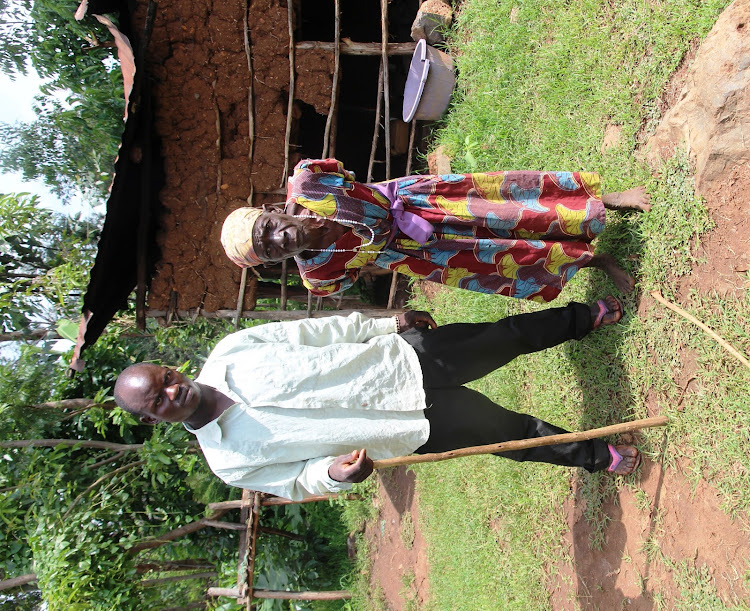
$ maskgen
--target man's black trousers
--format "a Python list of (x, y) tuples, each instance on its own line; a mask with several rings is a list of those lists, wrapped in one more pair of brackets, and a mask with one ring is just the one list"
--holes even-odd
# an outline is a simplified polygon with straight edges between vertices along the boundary
[[(450, 324), (430, 330), (411, 329), (401, 335), (416, 351), (422, 368), (427, 407), (425, 415), (431, 426), (428, 440), (416, 453), (441, 452), (460, 448), (563, 433), (567, 431), (536, 418), (505, 409), (478, 392), (463, 386), (467, 382), (478, 379), (510, 362), (517, 356), (546, 349), (571, 339), (580, 340), (592, 329), (590, 307), (584, 304), (572, 303), (567, 306), (509, 317), (494, 323), (466, 323)], [(611, 460), (606, 442), (595, 440), (555, 445), (498, 454), (512, 460), (543, 462), (566, 466), (580, 466), (592, 472), (607, 468)]]

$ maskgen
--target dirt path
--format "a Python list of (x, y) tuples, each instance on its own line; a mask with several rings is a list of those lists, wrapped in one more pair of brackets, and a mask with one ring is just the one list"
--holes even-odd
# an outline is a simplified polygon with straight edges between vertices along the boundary
[(750, 545), (747, 534), (720, 509), (720, 499), (707, 483), (701, 482), (695, 491), (681, 474), (671, 470), (664, 471), (659, 464), (645, 461), (636, 491), (625, 488), (602, 508), (611, 518), (605, 547), (602, 551), (591, 550), (589, 542), (591, 530), (583, 515), (583, 501), (575, 484), (575, 496), (564, 503), (570, 529), (564, 539), (572, 559), (571, 564), (559, 563), (559, 573), (549, 586), (552, 608), (556, 610), (599, 609), (628, 609), (642, 611), (658, 608), (656, 602), (659, 594), (670, 609), (670, 601), (681, 600), (682, 579), (679, 566), (672, 566), (659, 558), (660, 553), (692, 568), (704, 566), (724, 602), (737, 604), (749, 595), (744, 583), (744, 576), (736, 571), (750, 555)]
[(372, 565), (371, 580), (375, 594), (389, 611), (401, 611), (418, 608), (428, 599), (428, 567), (425, 542), (419, 528), (418, 504), (415, 489), (415, 474), (403, 467), (378, 472), (378, 491), (379, 515), (378, 520), (368, 524), (365, 535), (370, 544)]

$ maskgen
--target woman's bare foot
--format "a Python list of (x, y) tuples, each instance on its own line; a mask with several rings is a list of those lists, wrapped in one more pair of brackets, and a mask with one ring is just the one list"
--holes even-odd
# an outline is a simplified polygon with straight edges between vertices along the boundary
[(618, 461), (613, 454), (613, 459), (608, 470), (609, 472), (620, 475), (629, 475), (633, 473), (641, 463), (641, 455), (637, 448), (631, 445), (619, 445), (613, 446), (620, 459)]
[(650, 200), (650, 196), (646, 191), (644, 186), (640, 186), (623, 192), (617, 192), (606, 194), (602, 196), (602, 202), (606, 208), (618, 210), (635, 210), (645, 212), (651, 210)]
[(590, 305), (592, 325), (593, 329), (597, 329), (602, 326), (614, 324), (618, 322), (624, 314), (623, 307), (619, 300), (612, 296), (608, 296), (603, 299), (599, 300), (595, 303)]
[(635, 287), (635, 279), (626, 272), (619, 266), (611, 255), (607, 254), (594, 255), (587, 266), (600, 268), (607, 273), (620, 291), (624, 293), (631, 293)]

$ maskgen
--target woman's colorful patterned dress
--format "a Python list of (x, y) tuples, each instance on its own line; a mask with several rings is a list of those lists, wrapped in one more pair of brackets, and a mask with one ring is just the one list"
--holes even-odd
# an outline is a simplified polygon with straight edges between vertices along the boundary
[[(573, 275), (593, 257), (593, 249), (590, 243), (604, 228), (605, 218), (598, 174), (592, 173), (514, 171), (487, 173), (413, 176), (394, 179), (397, 194), (405, 209), (432, 224), (434, 232), (424, 246), (398, 231), (393, 237), (393, 216), (390, 211), (391, 202), (376, 188), (359, 182), (335, 159), (302, 161), (297, 165), (288, 185), (287, 203), (295, 203), (322, 216), (353, 227), (331, 247), (309, 259), (295, 258), (305, 286), (317, 295), (330, 295), (350, 287), (364, 265), (373, 264), (410, 276), (476, 291), (544, 302), (554, 299)], [(356, 251), (372, 237), (368, 229), (347, 221), (363, 223), (374, 231), (374, 243)]]

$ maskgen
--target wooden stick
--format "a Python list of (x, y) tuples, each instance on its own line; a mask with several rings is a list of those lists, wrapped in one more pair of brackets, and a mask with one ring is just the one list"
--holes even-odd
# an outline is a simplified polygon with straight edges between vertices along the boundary
[(246, 567), (249, 554), (249, 543), (252, 536), (252, 523), (248, 519), (250, 513), (251, 493), (252, 491), (243, 488), (241, 500), (244, 504), (241, 508), (240, 520), (244, 525), (245, 530), (239, 535), (237, 582), (237, 588), (241, 593), (241, 597), (237, 599), (238, 604), (242, 604), (246, 593), (248, 589)]
[(187, 574), (148, 579), (138, 582), (138, 585), (142, 587), (156, 586), (165, 583), (194, 579), (212, 579), (218, 576), (217, 571), (205, 571), (203, 572), (196, 572)]
[(280, 529), (271, 528), (267, 527), (259, 526), (258, 529), (259, 532), (265, 534), (269, 534), (286, 538), (293, 540), (300, 541), (304, 541), (305, 537), (301, 535), (293, 533)]
[(381, 0), (381, 34), (384, 93), (383, 95), (384, 103), (384, 136), (386, 172), (385, 179), (389, 180), (391, 176), (390, 118), (389, 72), (388, 51), (388, 0)]
[(221, 187), (223, 180), (221, 163), (222, 155), (221, 150), (222, 146), (221, 131), (221, 116), (217, 101), (216, 100), (216, 88), (217, 78), (212, 81), (213, 104), (215, 115), (215, 119), (216, 139), (215, 143), (217, 155), (216, 189), (217, 200), (221, 194)]
[(208, 516), (177, 528), (161, 535), (138, 542), (128, 549), (128, 554), (132, 556), (144, 550), (158, 547), (183, 536), (196, 532), (206, 526), (206, 520), (215, 520), (222, 516), (226, 511), (226, 509), (213, 510), (209, 516)]
[(121, 452), (134, 450), (138, 450), (144, 447), (143, 444), (124, 444), (102, 441), (95, 441), (72, 439), (38, 439), (34, 440), (0, 441), (0, 448), (46, 447), (56, 447), (60, 445), (70, 447), (77, 446), (83, 448), (90, 448), (110, 450)]
[(345, 590), (333, 591), (299, 591), (295, 592), (291, 591), (256, 590), (254, 589), (252, 593), (253, 597), (261, 599), (296, 600), (335, 600), (348, 599), (352, 596), (350, 592)]
[(393, 308), (393, 303), (395, 298), (396, 290), (398, 282), (398, 272), (394, 271), (392, 273), (391, 283), (388, 298), (387, 307), (389, 310)]
[[(309, 317), (322, 317), (334, 315), (347, 316), (354, 312), (359, 312), (369, 317), (385, 317), (405, 311), (401, 308), (389, 309), (373, 307), (363, 307), (354, 309), (313, 311), (312, 306), (312, 297), (308, 303), (309, 311), (301, 310), (246, 310), (241, 313), (242, 318), (279, 321), (288, 320), (297, 320)], [(200, 311), (200, 315), (208, 319), (233, 319), (236, 315), (236, 310), (219, 310), (214, 312)], [(167, 313), (162, 310), (148, 310), (146, 316), (154, 318), (163, 318)], [(178, 310), (178, 314), (187, 318), (191, 318), (195, 311), (191, 310)]]
[(329, 154), (329, 145), (334, 112), (337, 103), (341, 48), (340, 39), (340, 0), (335, 0), (335, 31), (334, 68), (331, 97), (330, 105), (324, 133), (324, 141), (322, 158), (327, 158)]
[[(253, 587), (257, 541), (261, 500), (261, 493), (256, 491), (253, 493), (253, 504), (250, 510), (250, 514), (247, 521), (249, 554), (246, 571), (246, 579), (247, 587), (252, 593)], [(245, 600), (246, 609), (252, 608), (252, 594)]]
[(294, 14), (293, 2), (289, 1), (288, 6), (289, 63), (290, 73), (290, 77), (288, 101), (284, 153), (285, 160), (283, 173), (280, 188), (285, 188), (289, 170), (289, 155), (292, 121), (295, 80)]
[(236, 314), (234, 318), (234, 326), (235, 330), (238, 329), (239, 323), (243, 309), (243, 305), (246, 288), (247, 276), (247, 268), (243, 268), (241, 274), (241, 279), (240, 286), (238, 294), (237, 303)]
[[(152, 206), (151, 184), (153, 151), (151, 138), (146, 138), (141, 146), (142, 156), (139, 177), (141, 183), (139, 213), (136, 240), (136, 255), (137, 259), (136, 278), (136, 325), (139, 330), (146, 331), (146, 297), (148, 280), (147, 276), (148, 232), (152, 217)], [(130, 98), (130, 108), (138, 107), (143, 116), (148, 116), (153, 107), (151, 90), (146, 70), (137, 70), (135, 76)], [(153, 0), (148, 4), (146, 17), (142, 34), (135, 61), (140, 65), (144, 64), (153, 28), (157, 6)]]
[(378, 89), (375, 116), (375, 120), (373, 136), (367, 174), (367, 183), (372, 182), (373, 178), (373, 168), (379, 135), (379, 131), (381, 107), (383, 82), (383, 63), (381, 57), (380, 73), (379, 71)]
[[(249, 74), (248, 99), (249, 142), (249, 148), (248, 157), (250, 169), (252, 167), (255, 135), (254, 130), (254, 86), (253, 88), (254, 74), (252, 64), (252, 56), (249, 37), (249, 27), (248, 23), (249, 17), (249, 0), (245, 0), (244, 35), (244, 44)], [(253, 205), (250, 200), (248, 205)]]
[(236, 598), (241, 595), (240, 588), (230, 588), (214, 587), (210, 587), (207, 591), (207, 596), (214, 597), (232, 597)]
[(652, 291), (651, 296), (656, 300), (685, 318), (702, 329), (730, 353), (734, 356), (750, 370), (750, 361), (726, 341), (707, 326), (696, 318), (681, 308), (665, 299), (659, 291)]
[(388, 459), (373, 461), (375, 469), (387, 468), (396, 466), (429, 462), (437, 462), (459, 457), (512, 451), (544, 446), (575, 442), (652, 427), (667, 425), (669, 421), (666, 416), (659, 416), (650, 418), (598, 428), (586, 431), (560, 434), (520, 440), (515, 440), (489, 445), (469, 447), (440, 453), (396, 457)]
[(405, 173), (406, 177), (411, 175), (413, 152), (414, 144), (416, 128), (417, 120), (413, 119), (411, 122), (410, 131), (410, 135), (407, 155), (408, 155)]
[[(382, 54), (382, 44), (374, 42), (355, 42), (345, 38), (341, 40), (341, 55), (360, 56), (374, 56)], [(387, 49), (389, 56), (409, 56), (413, 55), (416, 45), (414, 42), (406, 42), (402, 43), (388, 43)], [(312, 41), (302, 41), (295, 44), (296, 50), (314, 50), (335, 51), (335, 43), (330, 42)]]
[[(252, 590), (252, 596), (256, 598), (267, 599), (296, 600), (335, 600), (351, 598), (351, 593), (347, 591), (327, 591), (321, 592), (305, 591), (299, 592), (263, 590)], [(212, 587), (207, 590), (207, 596), (218, 597), (237, 597), (241, 594), (239, 588), (228, 588)]]
[(288, 261), (286, 258), (282, 263), (282, 269), (280, 281), (281, 285), (280, 296), (280, 310), (284, 311), (287, 309), (288, 293), (288, 288), (287, 284), (288, 280)]
[(18, 587), (32, 583), (35, 583), (37, 580), (37, 575), (34, 573), (32, 573), (0, 581), (0, 591), (4, 590)]
[[(259, 505), (263, 507), (296, 504), (303, 504), (322, 501), (327, 501), (331, 499), (356, 500), (361, 499), (361, 495), (354, 493), (326, 494), (310, 496), (297, 501), (275, 496), (260, 499)], [(251, 505), (252, 501), (239, 499), (241, 500), (224, 501), (208, 504), (209, 511), (221, 511), (240, 508)]]
[(215, 520), (204, 520), (204, 525), (208, 527), (212, 527), (221, 529), (241, 531), (246, 529), (245, 525), (239, 523), (223, 521)]

